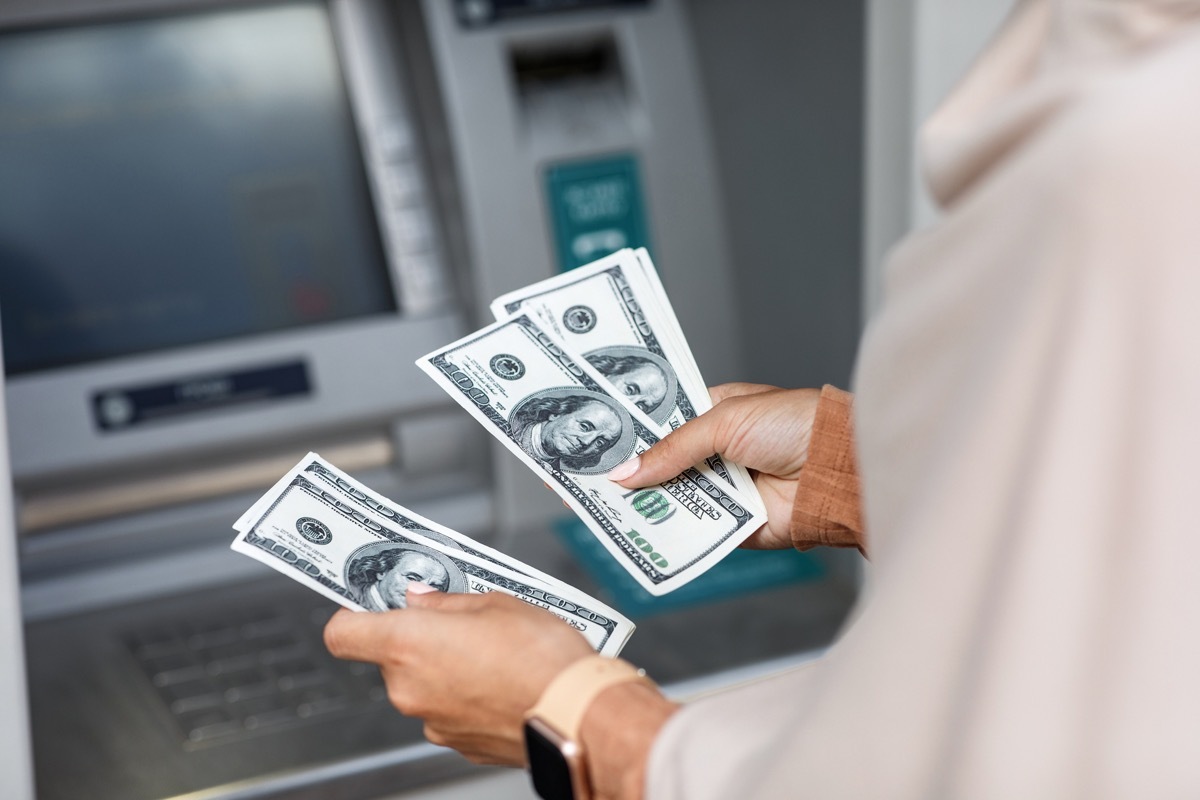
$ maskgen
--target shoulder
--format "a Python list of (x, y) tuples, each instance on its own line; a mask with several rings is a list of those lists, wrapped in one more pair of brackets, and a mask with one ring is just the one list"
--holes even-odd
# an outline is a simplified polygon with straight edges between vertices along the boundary
[(1065, 177), (1076, 179), (1075, 190), (1105, 190), (1108, 200), (1119, 202), (1121, 197), (1157, 206), (1177, 198), (1200, 198), (1200, 104), (1196, 98), (1200, 81), (1200, 26), (1114, 67), (1099, 71), (1093, 80), (1088, 81), (1047, 134), (1047, 146), (1056, 150)]
[(1200, 207), (1200, 103), (1196, 99), (1200, 78), (1200, 25), (1193, 30), (1122, 61), (1087, 69), (1089, 73), (1047, 117), (1037, 120), (1022, 147), (948, 215), (947, 233), (967, 233), (1010, 258), (1034, 259), (1037, 281), (1084, 279), (1093, 284), (1105, 274), (1122, 279), (1194, 269), (1195, 252), (1200, 251), (1200, 225), (1196, 224), (1196, 208)]

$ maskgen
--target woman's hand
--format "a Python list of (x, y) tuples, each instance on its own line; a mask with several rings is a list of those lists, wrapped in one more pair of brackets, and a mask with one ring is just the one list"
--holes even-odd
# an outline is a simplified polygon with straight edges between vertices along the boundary
[(716, 453), (751, 470), (768, 512), (768, 523), (744, 542), (743, 546), (758, 549), (780, 549), (792, 547), (790, 524), (800, 470), (806, 462), (820, 391), (816, 389), (785, 390), (767, 385), (736, 383), (711, 388), (714, 408), (681, 426), (639, 457), (618, 467), (608, 476), (631, 490), (660, 483)]
[(569, 664), (593, 652), (583, 637), (556, 616), (505, 595), (444, 594), (418, 584), (410, 584), (406, 609), (381, 613), (337, 612), (325, 627), (325, 642), (333, 656), (378, 664), (392, 704), (403, 714), (425, 720), (425, 735), (432, 743), (454, 748), (476, 763), (524, 765), (523, 715), (534, 705), (551, 679)]

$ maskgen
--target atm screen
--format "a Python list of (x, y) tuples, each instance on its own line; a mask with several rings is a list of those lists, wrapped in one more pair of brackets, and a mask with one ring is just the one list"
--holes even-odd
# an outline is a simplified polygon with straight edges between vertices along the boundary
[(397, 308), (325, 7), (318, 3), (297, 3), (14, 33), (0, 37), (0, 308), (7, 373), (17, 374), (142, 352), (391, 312)]

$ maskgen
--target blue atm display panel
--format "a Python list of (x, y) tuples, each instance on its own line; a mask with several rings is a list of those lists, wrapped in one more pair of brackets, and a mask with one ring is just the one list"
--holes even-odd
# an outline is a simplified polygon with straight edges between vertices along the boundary
[(319, 3), (293, 3), (9, 34), (0, 38), (0, 258), (0, 290), (8, 371), (15, 374), (147, 351), (394, 311), (396, 305), (326, 11)]

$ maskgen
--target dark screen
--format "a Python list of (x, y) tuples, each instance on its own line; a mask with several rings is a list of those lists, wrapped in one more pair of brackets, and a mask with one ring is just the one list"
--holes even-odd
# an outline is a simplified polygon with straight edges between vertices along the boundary
[(0, 304), (8, 374), (394, 311), (395, 303), (325, 8), (312, 2), (7, 34), (0, 38)]
[(542, 735), (535, 726), (527, 724), (524, 729), (526, 745), (526, 753), (529, 764), (533, 786), (538, 795), (546, 800), (571, 800), (574, 796), (570, 770), (562, 753), (557, 746)]

